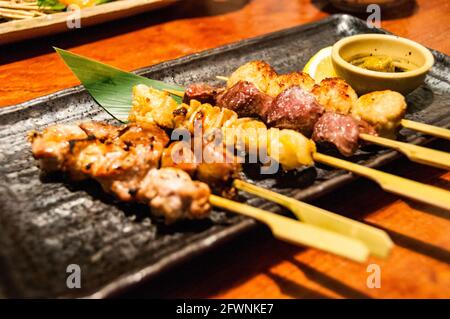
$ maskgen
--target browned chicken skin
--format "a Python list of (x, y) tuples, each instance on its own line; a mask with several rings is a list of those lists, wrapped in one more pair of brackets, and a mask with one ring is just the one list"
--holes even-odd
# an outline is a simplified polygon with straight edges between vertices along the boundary
[(35, 158), (40, 160), (41, 165), (44, 169), (59, 170), (67, 173), (74, 179), (92, 178), (98, 181), (105, 191), (112, 193), (123, 201), (135, 201), (148, 204), (156, 215), (163, 216), (168, 224), (180, 219), (196, 219), (206, 217), (210, 210), (209, 198), (210, 190), (207, 184), (196, 181), (192, 181), (189, 175), (180, 169), (169, 167), (159, 169), (161, 155), (169, 140), (165, 132), (156, 126), (149, 125), (145, 127), (132, 124), (118, 127), (101, 123), (92, 122), (81, 125), (56, 125), (46, 129), (41, 133), (33, 132), (29, 135), (32, 143), (32, 151)]

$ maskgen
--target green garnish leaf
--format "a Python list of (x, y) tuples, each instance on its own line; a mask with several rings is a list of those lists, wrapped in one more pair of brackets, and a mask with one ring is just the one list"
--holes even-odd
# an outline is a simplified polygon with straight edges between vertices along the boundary
[[(126, 122), (132, 105), (132, 87), (139, 84), (144, 84), (159, 90), (165, 90), (184, 91), (184, 88), (177, 85), (168, 84), (161, 81), (154, 80), (143, 77), (130, 72), (126, 72), (119, 69), (97, 61), (57, 48), (55, 48), (56, 51), (79, 80), (100, 106), (112, 116), (122, 122)], [(181, 98), (177, 96), (171, 96), (179, 103), (181, 103)]]

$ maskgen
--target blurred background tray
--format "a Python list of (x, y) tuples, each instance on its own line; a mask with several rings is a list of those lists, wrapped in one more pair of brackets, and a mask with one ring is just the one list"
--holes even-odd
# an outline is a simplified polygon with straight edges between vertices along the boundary
[[(40, 17), (33, 18), (25, 20), (17, 20), (0, 23), (0, 45), (14, 42), (67, 31), (76, 31), (77, 29), (69, 29), (66, 22), (71, 19), (72, 12), (59, 12)], [(180, 0), (118, 0), (112, 2), (101, 4), (97, 6), (82, 9), (80, 22), (82, 28), (105, 22), (130, 16), (164, 7), (173, 4)]]

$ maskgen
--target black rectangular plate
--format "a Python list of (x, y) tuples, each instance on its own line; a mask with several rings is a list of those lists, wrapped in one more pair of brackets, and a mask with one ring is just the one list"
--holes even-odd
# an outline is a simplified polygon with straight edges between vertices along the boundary
[[(26, 139), (27, 132), (33, 129), (41, 129), (51, 124), (87, 120), (109, 120), (109, 115), (100, 108), (83, 88), (79, 86), (14, 106), (0, 109), (0, 297), (105, 297), (144, 278), (154, 276), (173, 265), (214, 247), (218, 244), (256, 225), (253, 220), (216, 210), (208, 221), (185, 223), (169, 227), (149, 217), (145, 206), (118, 204), (110, 197), (102, 193), (98, 186), (92, 182), (75, 185), (60, 179), (50, 179), (42, 177), (32, 158), (29, 144)], [(198, 81), (216, 82), (215, 75), (225, 75), (249, 60), (264, 59), (274, 66), (280, 73), (300, 69), (316, 51), (332, 44), (343, 37), (355, 34), (384, 31), (367, 28), (365, 22), (348, 15), (337, 15), (318, 22), (278, 32), (163, 63), (137, 71), (141, 75), (182, 85)], [(449, 91), (449, 57), (434, 51), (436, 62), (424, 85), (408, 96), (409, 107), (407, 118), (442, 126), (450, 125)], [(261, 179), (250, 172), (246, 177), (258, 184), (300, 199), (311, 199), (322, 195), (352, 180), (354, 176), (343, 171), (320, 167), (301, 171), (291, 175)], [(352, 159), (365, 165), (379, 166), (395, 158), (398, 153), (379, 149), (371, 152), (360, 152)], [(66, 285), (68, 264), (78, 264), (81, 268), (81, 289), (68, 289)], [(423, 136), (404, 130), (402, 134), (407, 141), (417, 143), (427, 141)], [(275, 206), (255, 198), (247, 198), (248, 203), (276, 211)]]

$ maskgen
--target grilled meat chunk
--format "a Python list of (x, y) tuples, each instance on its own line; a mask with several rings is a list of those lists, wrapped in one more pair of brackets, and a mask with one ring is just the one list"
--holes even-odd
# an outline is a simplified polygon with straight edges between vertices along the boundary
[(247, 81), (253, 83), (256, 88), (262, 92), (267, 93), (271, 82), (275, 80), (278, 74), (275, 71), (267, 62), (259, 60), (255, 60), (247, 63), (241, 66), (232, 73), (228, 79), (227, 83), (227, 87), (230, 88), (236, 84), (241, 81)]
[[(187, 173), (175, 168), (158, 169), (162, 152), (169, 140), (165, 132), (157, 126), (147, 125), (141, 126), (133, 124), (117, 128), (100, 123), (85, 123), (85, 125), (60, 125), (48, 128), (41, 133), (33, 133), (31, 137), (33, 154), (36, 159), (40, 159), (44, 168), (56, 169), (67, 173), (74, 179), (78, 180), (88, 178), (92, 178), (98, 181), (106, 192), (110, 192), (123, 201), (135, 201), (147, 204), (151, 207), (153, 212), (159, 216), (164, 216), (168, 224), (180, 218), (193, 219), (205, 217), (211, 209), (207, 199), (210, 193), (209, 186), (200, 182), (192, 181)], [(101, 139), (92, 131), (96, 127), (103, 129), (96, 133)], [(81, 127), (88, 131), (89, 135)]]
[(188, 173), (194, 178), (200, 181), (207, 183), (212, 189), (218, 193), (225, 191), (230, 188), (230, 184), (234, 178), (237, 178), (241, 168), (238, 158), (229, 152), (223, 143), (217, 144), (214, 142), (209, 142), (205, 141), (200, 149), (194, 153), (192, 145), (179, 141), (170, 144), (164, 151), (161, 161), (161, 167), (172, 167), (179, 168)]
[(277, 75), (275, 79), (271, 81), (268, 90), (265, 92), (270, 96), (275, 97), (282, 93), (285, 90), (289, 88), (294, 86), (298, 86), (307, 91), (310, 92), (314, 86), (315, 82), (307, 73), (301, 72), (292, 72), (292, 73)]
[(233, 86), (217, 96), (217, 104), (219, 107), (231, 109), (239, 115), (239, 117), (258, 117), (265, 119), (267, 113), (271, 106), (273, 99), (269, 96), (259, 90), (254, 84), (247, 81), (239, 81)]
[(362, 133), (376, 135), (375, 130), (370, 125), (363, 121), (354, 118), (350, 116), (332, 112), (326, 112), (317, 122), (314, 127), (314, 130), (312, 138), (315, 142), (334, 146), (343, 156), (352, 156), (357, 150), (359, 146), (359, 135)]
[(258, 60), (249, 62), (241, 66), (231, 74), (227, 82), (227, 87), (230, 88), (241, 81), (247, 81), (253, 83), (257, 89), (264, 93), (265, 93), (274, 98), (287, 88), (294, 86), (299, 86), (304, 89), (310, 91), (313, 87), (315, 83), (313, 79), (307, 74), (303, 72), (295, 72), (279, 75), (267, 62)]
[(343, 79), (339, 78), (327, 78), (322, 80), (319, 85), (315, 85), (311, 92), (315, 95), (316, 99), (328, 111), (337, 112), (343, 114), (348, 114), (356, 103), (358, 98), (356, 93), (350, 85), (346, 83)]
[[(241, 151), (242, 147), (248, 152), (252, 153), (261, 149), (266, 149), (268, 157), (272, 158), (282, 165), (283, 169), (288, 170), (313, 164), (313, 155), (315, 151), (315, 144), (300, 133), (292, 130), (273, 128), (267, 129), (265, 124), (261, 121), (249, 118), (239, 118), (237, 113), (229, 109), (210, 105), (191, 100), (189, 104), (181, 104), (171, 113), (169, 118), (163, 120), (173, 122), (173, 128), (185, 128), (192, 134), (196, 126), (195, 122), (200, 120), (203, 132), (207, 133), (213, 130), (221, 130), (226, 145), (234, 146)], [(152, 116), (153, 110), (164, 107), (165, 100), (158, 98), (161, 94), (156, 91), (154, 99), (152, 95), (152, 90), (146, 89), (142, 87), (133, 91), (133, 109), (130, 115), (129, 119), (138, 123), (155, 123), (156, 121)], [(139, 102), (146, 100), (145, 104)]]
[(161, 167), (169, 167), (178, 168), (186, 172), (191, 176), (194, 177), (199, 165), (190, 144), (182, 141), (177, 141), (168, 145), (168, 147), (164, 149), (161, 159)]
[[(173, 111), (178, 108), (178, 103), (171, 97), (169, 93), (149, 87), (143, 84), (140, 84), (133, 87), (133, 93), (132, 108), (129, 117), (129, 122), (136, 122), (140, 124), (145, 123), (157, 124), (158, 126), (170, 129), (174, 128), (173, 115)], [(159, 107), (154, 107), (156, 105)]]
[(383, 91), (377, 91), (361, 96), (357, 101), (352, 110), (352, 115), (353, 115), (373, 125), (379, 135), (388, 138), (395, 139), (402, 119), (406, 111), (407, 105), (404, 96), (397, 92), (387, 90)]
[(207, 184), (196, 181), (192, 181), (189, 175), (185, 172), (179, 169), (173, 168), (163, 168), (159, 169), (150, 169), (142, 181), (136, 195), (136, 199), (140, 202), (147, 203), (151, 207), (154, 214), (165, 218), (166, 223), (170, 224), (178, 220), (187, 219), (200, 219), (208, 216), (211, 208), (209, 202), (210, 189)]
[(98, 122), (92, 121), (90, 122), (86, 122), (79, 124), (79, 127), (89, 136), (103, 141), (107, 139), (113, 139), (118, 137), (122, 130), (126, 129), (128, 127), (125, 125), (119, 126), (115, 126), (102, 122)]
[(285, 90), (275, 98), (267, 114), (267, 125), (283, 129), (292, 129), (300, 132), (306, 136), (311, 136), (315, 124), (322, 115), (325, 109), (318, 103), (313, 95), (298, 86), (294, 86)]
[(202, 103), (208, 103), (214, 105), (216, 104), (216, 99), (217, 95), (224, 91), (224, 88), (220, 88), (214, 87), (205, 83), (195, 83), (188, 86), (185, 91), (183, 99), (183, 103), (189, 104), (190, 100), (196, 100)]
[(32, 143), (32, 152), (35, 158), (39, 159), (41, 168), (47, 171), (53, 171), (60, 170), (65, 157), (70, 149), (70, 141), (89, 138), (85, 131), (81, 129), (78, 125), (72, 124), (58, 124), (47, 128), (41, 133), (33, 131), (29, 135), (30, 140)]

